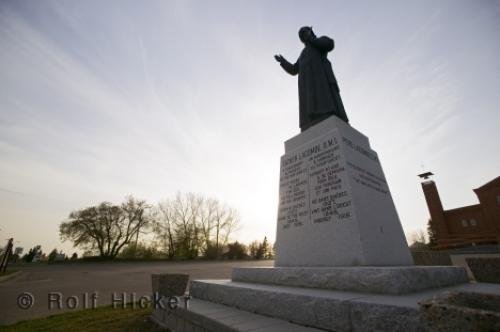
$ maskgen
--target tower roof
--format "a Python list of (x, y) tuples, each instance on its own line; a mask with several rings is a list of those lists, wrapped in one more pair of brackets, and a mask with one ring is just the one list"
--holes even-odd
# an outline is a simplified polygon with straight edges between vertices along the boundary
[(480, 191), (488, 189), (494, 187), (499, 187), (500, 185), (500, 176), (497, 177), (478, 188), (474, 189), (474, 191)]
[(427, 180), (430, 176), (435, 175), (431, 172), (427, 172), (423, 173), (418, 175), (418, 176), (423, 179)]

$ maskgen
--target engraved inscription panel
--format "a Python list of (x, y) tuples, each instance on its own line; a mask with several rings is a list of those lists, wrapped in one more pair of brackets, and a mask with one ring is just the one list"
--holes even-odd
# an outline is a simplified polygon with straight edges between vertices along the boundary
[(342, 160), (339, 143), (337, 137), (328, 137), (314, 145), (283, 156), (281, 160), (280, 185), (280, 202), (278, 216), (278, 224), (285, 229), (302, 226), (307, 223), (341, 222), (352, 217), (352, 208), (350, 196), (342, 181), (342, 177), (346, 171)]
[[(347, 166), (352, 169), (353, 178), (355, 182), (369, 189), (385, 195), (389, 195), (389, 191), (387, 183), (383, 177), (374, 174), (366, 169), (355, 164), (353, 162), (347, 161)], [(345, 147), (351, 149), (365, 157), (365, 161), (368, 162), (372, 161), (373, 162), (379, 163), (377, 155), (371, 151), (369, 151), (353, 143), (352, 141), (345, 137), (342, 137), (342, 141)]]

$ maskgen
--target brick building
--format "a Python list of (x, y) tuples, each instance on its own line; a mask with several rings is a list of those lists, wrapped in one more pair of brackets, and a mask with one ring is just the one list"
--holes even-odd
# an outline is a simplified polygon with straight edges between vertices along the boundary
[(439, 195), (435, 182), (431, 180), (426, 180), (421, 183), (430, 214), (430, 224), (434, 232), (437, 244), (435, 249), (441, 249), (481, 244), (487, 244), (496, 243), (500, 237), (500, 176), (474, 190), (479, 200), (479, 204), (476, 204), (448, 210), (444, 210)]

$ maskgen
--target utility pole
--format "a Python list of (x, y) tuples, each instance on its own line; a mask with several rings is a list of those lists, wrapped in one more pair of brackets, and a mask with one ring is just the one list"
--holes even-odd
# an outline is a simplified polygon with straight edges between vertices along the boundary
[(13, 238), (11, 238), (9, 239), (4, 252), (2, 258), (0, 265), (0, 273), (5, 273), (10, 257), (12, 251), (13, 243)]

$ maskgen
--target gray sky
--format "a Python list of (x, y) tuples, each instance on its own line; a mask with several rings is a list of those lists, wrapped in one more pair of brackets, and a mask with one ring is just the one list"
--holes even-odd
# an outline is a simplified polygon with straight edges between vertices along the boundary
[(47, 252), (56, 246), (72, 253), (71, 243), (60, 244), (57, 227), (70, 211), (106, 200), (120, 203), (128, 193), (153, 202), (173, 196), (177, 190), (211, 195), (239, 209), (244, 227), (235, 237), (245, 242), (275, 235), (278, 198), (279, 159), (283, 152), (283, 141), (298, 133), (297, 78), (286, 75), (272, 57), (277, 52), (294, 62), (302, 49), (296, 30), (303, 25), (313, 25), (317, 35), (329, 35), (337, 45), (330, 56), (351, 125), (369, 137), (373, 148), (378, 152), (406, 233), (425, 228), (428, 214), (416, 173), (433, 170), (446, 209), (478, 202), (472, 190), (500, 174), (500, 110), (500, 3), (496, 1), (192, 1), (42, 1), (0, 1), (0, 241), (12, 236), (26, 249), (40, 243)]

